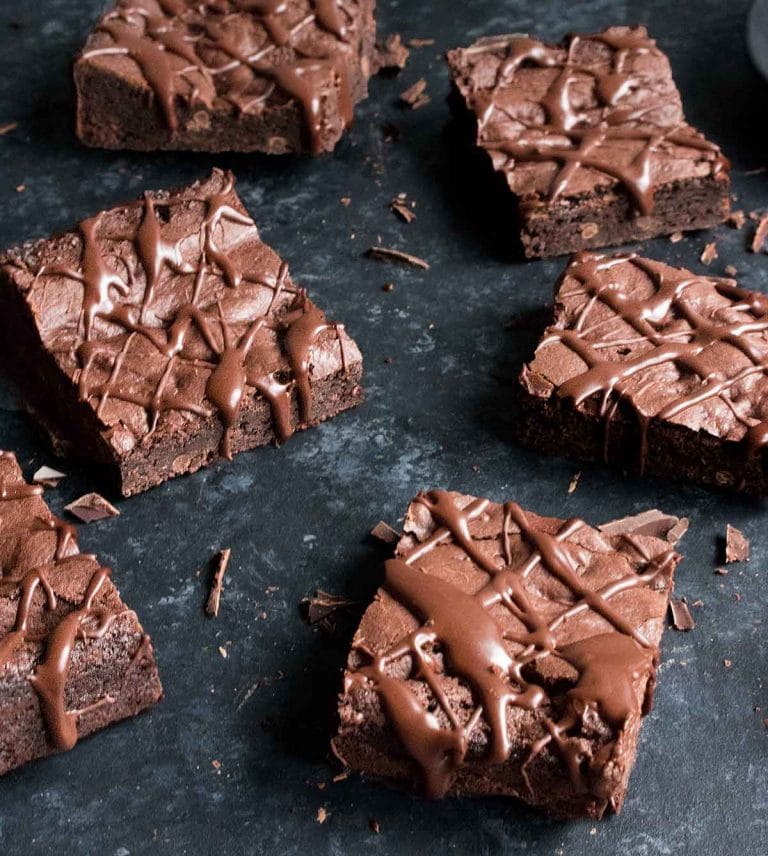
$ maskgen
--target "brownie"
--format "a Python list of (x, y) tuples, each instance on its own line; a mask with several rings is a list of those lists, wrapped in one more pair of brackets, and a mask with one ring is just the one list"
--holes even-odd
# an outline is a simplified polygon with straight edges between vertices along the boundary
[(486, 152), (507, 194), (511, 191), (516, 201), (517, 223), (509, 227), (519, 231), (526, 257), (543, 257), (641, 239), (677, 231), (710, 227), (724, 220), (729, 212), (729, 164), (716, 146), (687, 124), (668, 61), (644, 28), (620, 26), (592, 35), (570, 34), (560, 46), (549, 45), (529, 36), (509, 35), (481, 39), (469, 47), (447, 53), (459, 113), (467, 118), (475, 144)]
[(768, 429), (768, 299), (763, 295), (739, 288), (734, 280), (700, 275), (639, 256), (580, 253), (570, 262), (557, 285), (553, 321), (543, 334), (533, 357), (520, 373), (521, 411), (517, 424), (521, 441), (547, 453), (612, 464), (634, 472), (666, 476), (761, 495), (768, 494), (766, 455)]
[(436, 798), (445, 794), (514, 796), (560, 818), (601, 817), (606, 810), (620, 811), (635, 756), (641, 720), (651, 707), (662, 631), (675, 568), (681, 558), (673, 549), (688, 523), (655, 510), (596, 528), (578, 519), (562, 520), (537, 516), (512, 502), (501, 504), (440, 490), (419, 494), (410, 506), (395, 557), (386, 562), (386, 578), (354, 636), (339, 706), (340, 726), (332, 748), (347, 767), (419, 789)]
[(151, 643), (134, 612), (126, 607), (111, 580), (109, 569), (101, 566), (94, 556), (79, 553), (75, 528), (52, 515), (42, 497), (42, 487), (26, 484), (13, 454), (4, 451), (0, 455), (0, 687), (0, 775), (37, 758), (72, 749), (79, 739), (116, 721), (135, 715), (157, 702), (163, 696)]
[(315, 424), (361, 402), (362, 357), (341, 325), (331, 321), (289, 277), (287, 265), (260, 238), (257, 230), (235, 193), (232, 174), (215, 171), (208, 180), (171, 193), (146, 193), (141, 201), (112, 208), (82, 222), (75, 231), (0, 254), (0, 321), (11, 366), (30, 408), (50, 434), (56, 450), (104, 463), (126, 496), (243, 450), (288, 438), (295, 430)]
[(97, 23), (73, 69), (77, 93), (77, 134), (88, 145), (111, 149), (291, 152), (331, 152), (353, 118), (353, 105), (365, 97), (375, 58), (374, 0), (120, 0)]

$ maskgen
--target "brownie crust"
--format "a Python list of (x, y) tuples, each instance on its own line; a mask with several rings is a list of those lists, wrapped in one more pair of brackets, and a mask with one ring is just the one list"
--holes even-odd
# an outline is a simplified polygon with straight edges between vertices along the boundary
[(287, 439), (294, 431), (313, 425), (361, 402), (362, 356), (342, 325), (330, 321), (292, 281), (286, 264), (264, 243), (235, 193), (232, 175), (215, 171), (210, 179), (176, 192), (147, 194), (143, 200), (106, 211), (82, 223), (75, 232), (13, 250), (0, 257), (0, 309), (10, 365), (31, 411), (49, 433), (55, 450), (105, 463), (125, 496), (246, 449)]
[(246, 4), (231, 0), (204, 4), (182, 0), (121, 0), (100, 19), (73, 68), (77, 95), (77, 134), (84, 144), (109, 149), (227, 151), (319, 154), (332, 150), (351, 122), (354, 104), (366, 97), (375, 51), (375, 0), (269, 0)]
[(665, 476), (756, 495), (768, 495), (765, 450), (768, 434), (768, 308), (764, 296), (739, 288), (734, 280), (700, 275), (637, 256), (582, 253), (573, 258), (556, 287), (553, 322), (544, 332), (534, 356), (521, 372), (519, 391), (520, 412), (516, 424), (520, 441), (540, 451), (587, 461), (601, 461), (635, 473)]
[(386, 568), (386, 581), (363, 617), (353, 641), (339, 703), (340, 726), (332, 747), (346, 767), (435, 795), (512, 795), (559, 818), (601, 817), (606, 810), (619, 812), (634, 760), (641, 719), (651, 708), (660, 640), (674, 571), (680, 557), (673, 549), (688, 522), (654, 511), (596, 528), (579, 521), (542, 518), (510, 502), (502, 505), (441, 490), (418, 495), (408, 510), (402, 538)]
[(79, 554), (75, 528), (53, 516), (41, 496), (42, 488), (25, 484), (14, 456), (6, 452), (0, 454), (0, 530), (0, 679), (0, 775), (32, 760), (72, 748), (79, 739), (118, 720), (131, 717), (157, 702), (163, 696), (151, 643), (134, 613), (124, 605), (108, 574), (94, 556)]
[(668, 60), (642, 27), (612, 27), (598, 34), (568, 36), (559, 47), (523, 35), (490, 37), (447, 54), (456, 96), (451, 99), (471, 125), (475, 144), (483, 149), (517, 201), (517, 223), (509, 227), (518, 229), (526, 257), (542, 257), (644, 239), (681, 230), (705, 228), (722, 222), (729, 213), (729, 165), (718, 148), (686, 123)]

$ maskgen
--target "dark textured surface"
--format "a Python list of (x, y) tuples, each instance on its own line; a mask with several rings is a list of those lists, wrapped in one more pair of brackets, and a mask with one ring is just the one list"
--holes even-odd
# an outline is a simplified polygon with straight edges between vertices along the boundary
[[(46, 235), (110, 203), (206, 175), (212, 164), (235, 169), (242, 198), (272, 244), (332, 316), (343, 320), (367, 357), (367, 401), (362, 408), (291, 440), (280, 450), (260, 450), (118, 504), (123, 516), (83, 528), (80, 545), (115, 567), (115, 580), (153, 637), (167, 698), (149, 714), (84, 741), (73, 753), (32, 765), (0, 780), (0, 849), (5, 853), (378, 853), (719, 854), (762, 853), (768, 831), (768, 753), (764, 566), (768, 554), (763, 505), (661, 481), (625, 479), (600, 467), (585, 468), (575, 494), (565, 493), (575, 466), (534, 455), (509, 444), (502, 414), (520, 361), (529, 355), (543, 318), (507, 331), (510, 316), (529, 318), (540, 311), (564, 262), (513, 263), (484, 235), (445, 138), (447, 75), (437, 53), (495, 31), (524, 31), (558, 39), (565, 31), (642, 20), (668, 53), (690, 119), (734, 160), (734, 189), (746, 211), (766, 203), (765, 174), (744, 174), (768, 163), (764, 117), (768, 88), (750, 67), (743, 39), (747, 0), (698, 0), (679, 6), (665, 2), (478, 0), (424, 3), (380, 1), (382, 28), (438, 41), (417, 51), (400, 79), (373, 81), (371, 98), (357, 110), (356, 128), (331, 157), (319, 161), (243, 156), (120, 155), (83, 149), (75, 141), (68, 65), (103, 3), (6, 0), (0, 9), (0, 124), (18, 120), (20, 128), (0, 139), (0, 244)], [(365, 532), (381, 517), (394, 522), (419, 488), (434, 485), (518, 501), (543, 514), (580, 515), (595, 523), (654, 505), (692, 518), (676, 592), (702, 601), (692, 633), (667, 632), (655, 709), (643, 730), (639, 757), (622, 815), (606, 822), (563, 825), (503, 800), (452, 800), (432, 805), (356, 779), (331, 783), (336, 770), (326, 757), (347, 635), (325, 638), (302, 625), (296, 604), (317, 586), (366, 600), (380, 579), (380, 552), (366, 543)], [(644, 253), (699, 271), (703, 243), (717, 237), (720, 257), (709, 270), (736, 265), (746, 286), (768, 292), (768, 260), (745, 253), (746, 234), (725, 227), (672, 244), (664, 238), (644, 246)], [(16, 450), (27, 474), (52, 459), (10, 397), (5, 396), (0, 417), (0, 445)], [(218, 620), (204, 618), (208, 557), (222, 545), (234, 548)], [(714, 574), (728, 521), (752, 537), (752, 559), (721, 577)], [(360, 256), (377, 238), (430, 260), (428, 272), (383, 266)], [(98, 473), (66, 464), (71, 476), (47, 497), (54, 509), (99, 484)], [(415, 113), (395, 107), (396, 94), (424, 74), (432, 103)], [(418, 219), (408, 227), (387, 210), (388, 200), (402, 190), (417, 201)], [(381, 128), (389, 120), (402, 129), (400, 142), (385, 143)]]

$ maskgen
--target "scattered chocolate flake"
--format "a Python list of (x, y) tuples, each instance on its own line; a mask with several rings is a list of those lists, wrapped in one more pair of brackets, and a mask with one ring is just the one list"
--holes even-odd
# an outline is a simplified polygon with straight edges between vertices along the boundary
[(381, 73), (396, 74), (406, 66), (410, 53), (409, 49), (403, 44), (400, 34), (391, 34), (385, 38), (383, 43), (377, 42), (375, 47), (372, 73), (377, 74)]
[(435, 40), (432, 38), (411, 38), (408, 42), (409, 46), (416, 49), (431, 46), (435, 44)]
[(390, 292), (394, 290), (394, 283), (390, 282), (386, 282), (382, 287), (382, 290), (386, 292)]
[(730, 572), (726, 569), (720, 567), (715, 569), (715, 574), (720, 575), (726, 575)]
[(27, 187), (23, 184), (19, 184), (21, 185), (16, 186), (15, 191), (18, 193), (23, 193)]
[(404, 221), (409, 224), (417, 217), (412, 209), (416, 204), (412, 200), (409, 204), (406, 193), (400, 193), (390, 201), (390, 209)]
[(728, 225), (736, 229), (742, 229), (746, 222), (746, 216), (743, 210), (735, 210), (737, 211), (732, 211), (727, 220)]
[(97, 493), (93, 492), (82, 496), (64, 508), (84, 523), (88, 523), (112, 517), (119, 516), (120, 511), (100, 495)]
[(399, 541), (401, 536), (400, 533), (383, 521), (379, 521), (371, 530), (370, 535), (374, 538), (387, 544), (395, 544)]
[(380, 834), (380, 825), (377, 819), (373, 818), (369, 818), (369, 827), (372, 832), (376, 834)]
[(735, 277), (736, 276), (738, 272), (736, 268), (732, 265), (727, 265), (724, 270), (727, 275), (731, 277)]
[(224, 548), (218, 555), (218, 561), (213, 576), (209, 595), (206, 603), (205, 610), (208, 615), (214, 617), (218, 616), (220, 605), (220, 601), (223, 589), (223, 580), (227, 569), (231, 554), (231, 548)]
[(329, 633), (333, 633), (336, 628), (336, 622), (340, 614), (352, 612), (359, 607), (358, 603), (343, 596), (334, 595), (318, 589), (313, 597), (303, 598), (300, 604), (304, 619), (309, 626), (316, 626)]
[(368, 257), (383, 261), (390, 261), (403, 263), (426, 270), (430, 268), (429, 263), (422, 259), (409, 253), (390, 248), (378, 246), (373, 246), (365, 252)]
[(732, 660), (728, 659), (723, 659), (723, 663), (726, 668), (731, 668), (732, 664)]
[(765, 241), (768, 236), (768, 214), (765, 214), (760, 218), (751, 243), (750, 248), (753, 253), (757, 253), (762, 251)]
[(726, 528), (726, 546), (725, 559), (726, 563), (731, 563), (745, 561), (749, 560), (750, 548), (750, 542), (740, 530), (728, 524)]
[(34, 483), (48, 487), (53, 488), (57, 487), (64, 478), (66, 478), (66, 474), (47, 466), (41, 466), (34, 474), (32, 479)]
[(19, 124), (16, 122), (8, 122), (0, 125), (0, 136), (3, 136), (17, 129)]
[(684, 237), (682, 232), (678, 231), (670, 234), (669, 239), (671, 243), (677, 243), (681, 241)]
[(688, 606), (686, 598), (681, 599), (671, 598), (669, 605), (674, 629), (682, 631), (689, 631), (695, 629), (695, 622)]
[(571, 479), (567, 491), (568, 494), (572, 494), (576, 489), (578, 485), (579, 480), (581, 476), (581, 471), (578, 471)]
[(700, 258), (701, 262), (706, 265), (710, 265), (718, 256), (716, 242), (713, 241), (706, 244)]
[(319, 824), (322, 824), (326, 822), (328, 816), (327, 812), (325, 808), (321, 806), (322, 807), (318, 808), (316, 819)]
[(343, 206), (348, 207), (351, 203), (351, 197), (343, 197), (339, 200)]
[(426, 92), (427, 83), (425, 79), (421, 77), (418, 81), (401, 93), (400, 97), (400, 101), (412, 109), (417, 109), (430, 102), (429, 96)]

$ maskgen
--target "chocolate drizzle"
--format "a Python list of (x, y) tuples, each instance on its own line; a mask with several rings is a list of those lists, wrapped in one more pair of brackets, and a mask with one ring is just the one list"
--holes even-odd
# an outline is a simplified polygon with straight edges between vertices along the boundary
[(351, 123), (353, 106), (348, 66), (353, 60), (351, 38), (355, 25), (355, 16), (345, 0), (185, 0), (121, 0), (113, 11), (105, 15), (95, 30), (110, 37), (83, 51), (83, 60), (108, 55), (123, 55), (133, 60), (153, 93), (170, 131), (175, 133), (179, 127), (178, 100), (190, 107), (212, 108), (216, 99), (224, 99), (241, 113), (258, 113), (278, 92), (299, 103), (303, 112), (311, 149), (316, 154), (324, 150), (323, 136), (327, 129), (325, 100), (333, 98), (344, 127)]
[[(647, 433), (651, 421), (671, 421), (698, 430), (715, 426), (721, 437), (742, 442), (749, 458), (768, 445), (768, 421), (758, 397), (746, 392), (768, 374), (768, 298), (739, 288), (733, 280), (701, 276), (633, 255), (608, 256), (586, 253), (576, 255), (565, 272), (557, 300), (560, 307), (567, 307), (567, 316), (545, 331), (533, 363), (524, 370), (524, 378), (540, 373), (552, 375), (544, 366), (553, 348), (564, 348), (567, 353), (552, 352), (553, 365), (569, 365), (568, 373), (556, 381), (556, 395), (572, 401), (577, 408), (590, 408), (605, 421), (607, 457), (610, 426), (620, 406), (631, 411), (640, 427), (639, 467), (642, 472), (647, 459)], [(574, 356), (584, 369), (574, 370)]]
[[(80, 223), (81, 258), (79, 266), (46, 262), (35, 270), (35, 280), (44, 286), (46, 277), (67, 277), (82, 286), (82, 305), (72, 346), (79, 370), (77, 380), (81, 399), (92, 403), (98, 416), (105, 418), (112, 400), (131, 403), (146, 411), (145, 442), (157, 429), (165, 412), (174, 411), (208, 418), (217, 414), (223, 425), (221, 452), (226, 458), (232, 455), (231, 435), (239, 425), (249, 388), (264, 398), (271, 408), (275, 434), (281, 442), (313, 419), (312, 372), (315, 346), (331, 332), (337, 341), (343, 370), (347, 371), (343, 328), (328, 321), (303, 290), (292, 285), (286, 265), (276, 260), (274, 274), (263, 263), (258, 274), (243, 268), (243, 255), (233, 252), (244, 235), (256, 236), (254, 223), (238, 206), (231, 175), (216, 173), (203, 194), (186, 192), (167, 196), (144, 195), (138, 226), (126, 233), (103, 214)], [(182, 215), (195, 205), (202, 206), (205, 214), (172, 241), (165, 237), (175, 211)], [(166, 283), (172, 274), (189, 284), (186, 298), (182, 287), (170, 305)], [(143, 381), (130, 366), (138, 358), (149, 362), (153, 372)], [(138, 220), (132, 205), (124, 209), (129, 223)], [(204, 389), (186, 378), (205, 376)], [(292, 401), (298, 402), (298, 424), (293, 417)]]
[[(551, 46), (530, 37), (516, 36), (484, 39), (464, 51), (454, 52), (478, 71), (482, 84), (470, 93), (471, 106), (478, 117), (478, 142), (491, 153), (497, 166), (509, 174), (517, 167), (522, 168), (519, 191), (523, 196), (543, 196), (553, 201), (583, 192), (583, 171), (593, 171), (623, 186), (639, 215), (650, 215), (654, 209), (653, 188), (658, 179), (660, 159), (674, 160), (683, 150), (695, 150), (714, 175), (728, 165), (718, 149), (686, 124), (666, 59), (642, 27), (614, 27), (598, 34), (568, 36), (563, 47)], [(531, 173), (524, 172), (529, 165), (545, 165)], [(495, 60), (495, 74), (490, 70)]]
[[(658, 651), (626, 609), (627, 592), (638, 589), (667, 592), (678, 557), (667, 543), (619, 529), (610, 542), (576, 518), (549, 530), (511, 501), (500, 508), (484, 500), (460, 500), (454, 495), (437, 490), (417, 496), (408, 519), (419, 540), (399, 549), (399, 557), (386, 562), (385, 591), (422, 623), (385, 652), (357, 651), (364, 662), (348, 674), (346, 691), (372, 689), (377, 693), (394, 732), (423, 775), (424, 787), (431, 797), (446, 794), (470, 754), (477, 763), (483, 744), (487, 763), (502, 764), (513, 750), (507, 712), (512, 706), (535, 712), (542, 731), (523, 765), (523, 773), (549, 745), (568, 767), (575, 792), (599, 797), (599, 777), (606, 764), (624, 765), (621, 732), (649, 708)], [(482, 574), (487, 580), (470, 592), (418, 567), (437, 549), (461, 550), (472, 563), (466, 579)], [(611, 579), (596, 581), (585, 573), (583, 551), (590, 538), (600, 553), (616, 549), (628, 572), (614, 571)], [(540, 669), (549, 658), (563, 662), (576, 672), (569, 689), (556, 701)], [(579, 738), (582, 724), (596, 715), (612, 729), (612, 737), (592, 756)], [(456, 678), (471, 691), (472, 705), (455, 709), (446, 686)], [(412, 680), (423, 682), (433, 700), (427, 707), (413, 689)], [(432, 522), (424, 525), (419, 507), (428, 511)], [(500, 526), (488, 521), (501, 514)]]

